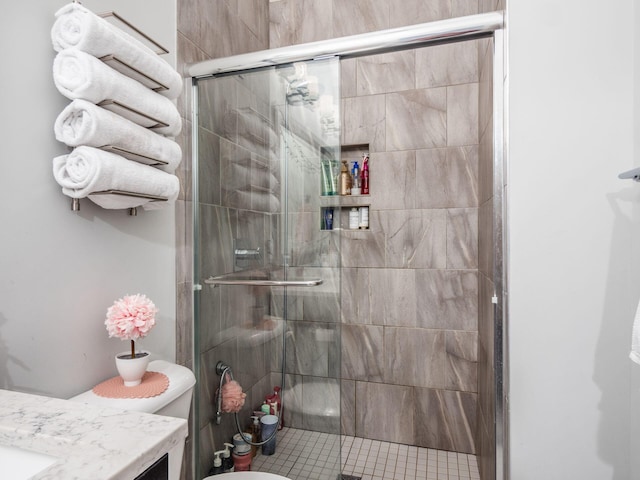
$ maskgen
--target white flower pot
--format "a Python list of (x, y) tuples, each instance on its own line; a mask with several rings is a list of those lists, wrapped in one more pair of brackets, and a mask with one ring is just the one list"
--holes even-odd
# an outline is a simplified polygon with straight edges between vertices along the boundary
[(131, 351), (118, 354), (115, 358), (116, 365), (118, 372), (123, 380), (125, 386), (130, 387), (139, 385), (149, 363), (150, 357), (149, 352), (136, 352), (136, 358), (131, 358)]

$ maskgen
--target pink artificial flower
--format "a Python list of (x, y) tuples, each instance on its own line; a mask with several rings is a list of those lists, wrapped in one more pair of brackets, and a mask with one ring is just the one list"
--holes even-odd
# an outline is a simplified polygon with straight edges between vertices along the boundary
[(116, 337), (126, 340), (134, 340), (146, 336), (155, 324), (155, 315), (159, 312), (153, 302), (144, 295), (137, 294), (124, 297), (115, 301), (113, 305), (108, 308), (105, 324), (110, 337)]

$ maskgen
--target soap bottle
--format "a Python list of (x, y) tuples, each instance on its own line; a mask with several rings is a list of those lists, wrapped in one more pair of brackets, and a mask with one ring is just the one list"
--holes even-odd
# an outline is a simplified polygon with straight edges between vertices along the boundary
[(214, 452), (214, 462), (213, 467), (209, 472), (210, 476), (214, 475), (223, 474), (224, 472), (222, 465), (222, 461), (220, 457), (220, 455), (225, 451), (218, 451)]
[[(259, 443), (261, 438), (261, 429), (259, 420), (259, 416), (252, 416), (253, 423), (250, 426), (248, 431), (251, 435), (252, 439), (252, 443)], [(255, 457), (257, 453), (257, 445), (251, 445), (251, 451), (252, 457)]]
[(224, 443), (225, 449), (222, 454), (222, 462), (223, 472), (225, 473), (234, 471), (234, 465), (233, 460), (231, 457), (231, 453), (230, 448), (234, 448), (234, 444)]
[(351, 176), (348, 169), (347, 161), (343, 159), (341, 169), (338, 180), (338, 195), (350, 195), (351, 185)]
[(360, 168), (357, 161), (355, 161), (352, 168), (352, 180), (351, 195), (361, 195), (360, 178)]
[(361, 190), (361, 194), (365, 195), (369, 194), (369, 164), (368, 166), (369, 157), (368, 153), (362, 154), (362, 161), (361, 180), (360, 184)]

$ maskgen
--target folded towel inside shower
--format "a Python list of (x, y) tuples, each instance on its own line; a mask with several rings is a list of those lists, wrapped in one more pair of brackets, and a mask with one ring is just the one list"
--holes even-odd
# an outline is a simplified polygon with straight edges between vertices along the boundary
[[(137, 70), (144, 75), (153, 79), (165, 86), (167, 90), (158, 91), (162, 95), (172, 99), (179, 97), (182, 90), (182, 78), (171, 66), (148, 47), (138, 40), (87, 9), (78, 3), (70, 3), (63, 7), (55, 14), (57, 18), (51, 30), (51, 36), (54, 49), (60, 51), (71, 47), (75, 47), (98, 58), (112, 55), (120, 61)], [(137, 75), (133, 77), (144, 82), (144, 78)]]
[[(149, 166), (130, 161), (118, 155), (88, 146), (80, 146), (67, 155), (60, 156), (53, 159), (53, 173), (64, 194), (73, 198), (84, 198), (89, 196), (91, 200), (105, 208), (117, 209), (141, 206), (146, 209), (161, 208), (175, 201), (178, 195), (180, 187), (178, 177)], [(102, 194), (98, 192), (112, 191), (131, 192), (151, 196), (164, 197), (169, 200), (151, 203), (153, 199), (114, 194)]]
[(631, 351), (629, 356), (633, 362), (640, 364), (640, 304), (639, 302), (636, 312), (632, 328)]
[(173, 173), (181, 161), (182, 153), (180, 146), (175, 142), (136, 124), (112, 112), (85, 100), (77, 99), (70, 103), (60, 114), (55, 121), (54, 128), (56, 139), (70, 146), (75, 147), (83, 145), (97, 147), (112, 146), (149, 159), (143, 163), (153, 164), (153, 158), (165, 164), (155, 166), (166, 172)]
[(75, 48), (69, 48), (58, 53), (54, 60), (53, 69), (54, 82), (60, 93), (70, 99), (83, 99), (101, 105), (146, 128), (151, 128), (156, 132), (171, 136), (177, 135), (181, 128), (181, 119), (176, 107), (171, 100), (159, 95), (136, 81), (118, 72), (96, 58)]

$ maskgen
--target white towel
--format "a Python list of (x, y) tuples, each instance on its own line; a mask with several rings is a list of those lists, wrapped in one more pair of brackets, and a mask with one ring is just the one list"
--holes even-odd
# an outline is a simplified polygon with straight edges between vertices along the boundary
[(57, 52), (67, 48), (75, 47), (98, 58), (109, 55), (113, 55), (121, 61), (166, 86), (169, 90), (159, 91), (161, 95), (174, 99), (178, 97), (182, 90), (182, 78), (172, 67), (149, 48), (138, 40), (87, 9), (78, 3), (70, 3), (63, 7), (55, 14), (57, 18), (52, 28), (51, 34), (53, 46)]
[(175, 201), (179, 193), (180, 188), (179, 181), (177, 177), (149, 166), (137, 163), (111, 153), (91, 147), (80, 146), (67, 155), (63, 155), (53, 159), (53, 170), (55, 179), (61, 187), (64, 194), (73, 198), (84, 198), (88, 196), (91, 200), (105, 208), (125, 208), (150, 205), (151, 199), (130, 197), (115, 195), (91, 195), (97, 192), (113, 190), (132, 192), (150, 195), (167, 197), (168, 201), (156, 202), (155, 208), (160, 208)]
[(175, 142), (140, 126), (112, 112), (99, 107), (88, 101), (77, 99), (70, 103), (60, 114), (55, 121), (54, 128), (56, 139), (70, 146), (75, 147), (83, 145), (95, 147), (112, 146), (118, 147), (136, 154), (163, 161), (168, 164), (155, 167), (172, 174), (181, 161), (182, 153), (180, 146)]
[(629, 357), (636, 363), (640, 364), (640, 304), (639, 302), (636, 312), (632, 329), (632, 342), (631, 351)]
[(96, 104), (108, 100), (113, 100), (134, 110), (166, 124), (167, 126), (154, 127), (155, 122), (139, 115), (133, 114), (122, 109), (118, 109), (117, 113), (126, 118), (144, 127), (153, 127), (154, 131), (171, 136), (177, 135), (181, 128), (181, 119), (176, 107), (171, 100), (159, 95), (136, 81), (114, 70), (93, 56), (74, 48), (69, 48), (58, 53), (54, 60), (53, 69), (54, 82), (60, 93), (70, 99), (84, 99)]

